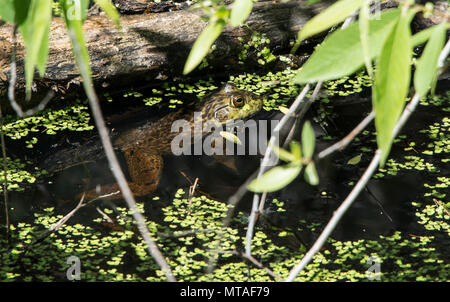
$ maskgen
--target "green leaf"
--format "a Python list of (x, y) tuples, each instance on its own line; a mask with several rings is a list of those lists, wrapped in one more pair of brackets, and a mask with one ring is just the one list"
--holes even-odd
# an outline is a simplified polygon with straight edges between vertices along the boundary
[[(415, 47), (425, 43), (430, 37), (431, 35), (434, 31), (436, 27), (441, 26), (438, 24), (423, 30), (417, 33), (412, 36), (412, 41), (413, 47)], [(450, 28), (450, 23), (445, 23), (445, 28), (448, 29)]]
[(300, 163), (295, 164), (290, 164), (283, 166), (278, 166), (273, 168), (265, 173), (259, 178), (254, 180), (249, 184), (248, 189), (253, 192), (272, 192), (277, 191), (281, 189), (290, 183), (298, 176), (301, 171), (302, 167)]
[(290, 152), (284, 149), (274, 145), (272, 149), (279, 159), (286, 162), (293, 162), (297, 160), (296, 156)]
[(48, 45), (49, 41), (50, 25), (50, 21), (47, 25), (46, 29), (45, 29), (43, 38), (41, 42), (40, 48), (38, 53), (37, 68), (40, 75), (40, 76), (44, 76), (47, 62), (48, 58)]
[(306, 166), (305, 171), (304, 177), (306, 182), (314, 186), (319, 184), (319, 179), (314, 163), (311, 162)]
[(250, 14), (252, 10), (253, 5), (253, 1), (251, 0), (235, 0), (230, 14), (230, 24), (232, 27), (236, 27), (242, 24), (247, 19)]
[(303, 153), (304, 153), (304, 157), (307, 159), (311, 159), (314, 153), (315, 145), (315, 134), (309, 122), (310, 121), (306, 121), (303, 127), (301, 136)]
[(302, 157), (301, 147), (299, 143), (295, 141), (293, 141), (290, 143), (291, 153), (295, 156), (296, 160), (300, 161)]
[(370, 3), (368, 0), (364, 0), (361, 9), (360, 8), (359, 21), (360, 37), (364, 58), (364, 60), (368, 74), (373, 79), (373, 73), (372, 62), (370, 54), (370, 49), (369, 36), (370, 30), (369, 26), (370, 12)]
[[(330, 35), (325, 40), (315, 51), (300, 70), (294, 78), (294, 82), (300, 84), (337, 79), (353, 73), (362, 67), (364, 63), (364, 57), (360, 34), (359, 23), (354, 23), (346, 28), (335, 32)], [(370, 46), (370, 58), (372, 59), (378, 56), (385, 40), (391, 31), (400, 13), (399, 8), (382, 13), (380, 20), (369, 20), (369, 33), (368, 42)]]
[(444, 45), (445, 41), (445, 37), (446, 27), (444, 22), (437, 26), (436, 26), (431, 34), (429, 41), (427, 43), (422, 55), (418, 61), (416, 69), (414, 76), (414, 86), (417, 93), (422, 97), (426, 95), (432, 84), (437, 76), (438, 60), (441, 51)]
[(72, 14), (73, 10), (72, 1), (70, 0), (60, 0), (61, 6), (63, 13), (64, 18), (72, 45), (76, 63), (79, 69), (81, 77), (83, 78), (83, 85), (91, 85), (91, 70), (90, 66), (89, 55), (86, 45), (82, 27), (83, 20), (78, 18), (74, 18)]
[(356, 165), (361, 161), (362, 155), (363, 154), (361, 154), (354, 156), (354, 157), (349, 160), (348, 160), (347, 164), (352, 165)]
[(279, 106), (278, 108), (280, 112), (281, 112), (286, 115), (287, 113), (288, 115), (289, 110), (290, 109), (284, 106)]
[(364, 0), (340, 0), (329, 7), (319, 14), (314, 17), (304, 25), (302, 29), (299, 31), (296, 43), (291, 53), (295, 53), (302, 40), (319, 33), (341, 22), (360, 7), (363, 1)]
[(230, 132), (224, 131), (220, 131), (220, 135), (227, 140), (236, 144), (242, 145), (242, 143), (238, 136)]
[(95, 2), (107, 15), (116, 25), (119, 29), (120, 27), (120, 15), (116, 8), (112, 3), (111, 0), (95, 0)]
[(186, 62), (183, 73), (188, 74), (200, 64), (203, 58), (207, 55), (209, 50), (214, 42), (219, 36), (226, 24), (226, 23), (223, 19), (219, 19), (216, 21), (211, 23), (204, 29), (195, 42)]
[(25, 20), (28, 14), (28, 11), (31, 4), (31, 0), (0, 0), (0, 15), (1, 19), (5, 21), (18, 26), (22, 24)]
[(64, 4), (65, 10), (65, 19), (84, 22), (87, 16), (90, 0), (59, 0), (61, 6), (62, 8)]
[(410, 28), (410, 21), (414, 15), (414, 11), (408, 11), (407, 13), (400, 16), (392, 31), (385, 41), (378, 63), (373, 92), (373, 105), (376, 114), (375, 119), (375, 124), (377, 132), (377, 140), (378, 146), (381, 151), (380, 165), (383, 166), (389, 153), (393, 139), (393, 130), (402, 112), (409, 89), (411, 68), (412, 48)]
[[(47, 61), (48, 47), (48, 40), (49, 28), (51, 20), (52, 4), (52, 0), (34, 0), (31, 4), (26, 20), (19, 26), (19, 30), (23, 38), (26, 50), (25, 63), (26, 96), (29, 100), (31, 96), (31, 86), (33, 81), (35, 68), (37, 67), (42, 75), (45, 70), (45, 65)], [(45, 55), (44, 57), (40, 57), (40, 55)]]

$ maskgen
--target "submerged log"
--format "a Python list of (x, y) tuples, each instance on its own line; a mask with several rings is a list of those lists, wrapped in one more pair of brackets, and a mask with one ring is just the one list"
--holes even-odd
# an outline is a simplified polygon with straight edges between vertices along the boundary
[[(202, 18), (202, 11), (180, 10), (168, 12), (121, 16), (122, 31), (118, 30), (105, 15), (92, 16), (86, 20), (84, 27), (87, 45), (89, 50), (94, 81), (97, 86), (123, 87), (139, 79), (152, 80), (181, 74), (185, 61), (194, 41), (207, 24)], [(214, 54), (207, 59), (210, 66), (220, 66), (221, 70), (242, 68), (237, 59), (237, 55), (242, 49), (242, 41), (247, 41), (254, 31), (265, 34), (270, 41), (270, 48), (287, 48), (291, 39), (306, 21), (323, 9), (323, 5), (307, 5), (302, 2), (284, 3), (263, 2), (255, 4), (254, 9), (245, 26), (233, 29), (227, 27), (215, 44)], [(74, 63), (70, 42), (62, 19), (54, 17), (51, 26), (48, 63), (44, 77), (36, 76), (34, 90), (36, 102), (40, 99), (37, 95), (44, 94), (50, 89), (65, 90), (70, 86), (79, 87), (79, 73)], [(6, 94), (10, 69), (10, 58), (13, 42), (12, 35), (13, 27), (5, 24), (0, 27), (0, 97), (3, 105), (6, 101)], [(24, 53), (23, 42), (19, 39), (17, 47), (17, 93), (23, 93), (24, 87), (23, 63)]]

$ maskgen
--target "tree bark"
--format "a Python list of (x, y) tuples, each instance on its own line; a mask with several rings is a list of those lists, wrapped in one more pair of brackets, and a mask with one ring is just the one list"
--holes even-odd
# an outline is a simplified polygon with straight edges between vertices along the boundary
[[(114, 0), (120, 11), (127, 13), (141, 13), (133, 15), (123, 15), (121, 19), (122, 31), (118, 30), (104, 14), (89, 17), (86, 21), (84, 27), (87, 45), (90, 55), (93, 79), (97, 89), (119, 90), (141, 82), (149, 83), (175, 76), (180, 76), (185, 62), (193, 43), (207, 24), (202, 18), (202, 11), (195, 11), (177, 8), (173, 11), (153, 13), (163, 6), (152, 6), (144, 0)], [(210, 72), (240, 70), (250, 71), (252, 61), (257, 62), (257, 52), (250, 52), (244, 66), (238, 63), (238, 55), (243, 45), (255, 31), (266, 35), (270, 42), (271, 50), (279, 52), (290, 49), (289, 42), (293, 40), (299, 29), (313, 16), (326, 8), (326, 2), (308, 6), (303, 1), (284, 3), (278, 3), (274, 1), (257, 2), (245, 26), (234, 29), (227, 27), (216, 42), (214, 51), (208, 58), (209, 68), (213, 68)], [(44, 77), (35, 76), (33, 99), (29, 102), (21, 102), (24, 95), (24, 51), (23, 42), (19, 38), (17, 46), (17, 72), (16, 99), (25, 109), (36, 105), (50, 89), (64, 94), (80, 91), (80, 80), (79, 73), (74, 63), (71, 46), (63, 20), (59, 18), (54, 18), (51, 25), (49, 45), (49, 54), (47, 68)], [(0, 104), (5, 107), (10, 107), (6, 96), (9, 83), (13, 29), (12, 25), (2, 24), (0, 28)], [(310, 51), (315, 43), (308, 43), (308, 39), (303, 45)], [(205, 75), (205, 70), (197, 70), (193, 74)]]
[[(177, 11), (122, 16), (121, 21), (122, 31), (118, 30), (108, 18), (103, 15), (89, 17), (84, 25), (87, 46), (89, 50), (93, 77), (96, 87), (125, 87), (140, 78), (148, 82), (181, 74), (184, 64), (193, 43), (207, 24), (202, 18), (202, 11), (179, 10)], [(289, 42), (306, 21), (323, 9), (324, 5), (306, 5), (302, 2), (284, 3), (264, 2), (255, 4), (254, 9), (245, 26), (234, 29), (227, 27), (216, 42), (213, 55), (208, 57), (208, 64), (213, 67), (218, 66), (224, 71), (243, 67), (238, 63), (237, 55), (242, 49), (242, 40), (247, 42), (253, 31), (265, 34), (270, 40), (270, 49), (281, 49), (289, 47)], [(70, 43), (63, 20), (55, 17), (50, 28), (49, 55), (45, 75), (40, 77), (36, 74), (34, 86), (34, 101), (23, 106), (31, 106), (51, 89), (64, 92), (71, 86), (76, 90), (80, 85), (79, 72), (75, 66)], [(6, 101), (6, 95), (10, 70), (10, 59), (13, 42), (12, 36), (13, 26), (4, 24), (0, 29), (0, 98), (3, 105)], [(24, 87), (24, 51), (23, 42), (19, 38), (17, 46), (17, 74), (18, 78), (16, 88), (18, 101), (23, 97)]]

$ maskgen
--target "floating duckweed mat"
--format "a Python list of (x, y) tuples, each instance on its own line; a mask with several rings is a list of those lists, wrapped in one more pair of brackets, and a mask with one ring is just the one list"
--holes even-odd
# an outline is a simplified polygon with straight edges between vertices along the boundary
[[(400, 137), (397, 141), (403, 144), (406, 152), (412, 152), (402, 158), (394, 158), (388, 162), (384, 171), (380, 170), (377, 177), (398, 177), (414, 168), (432, 176), (424, 185), (427, 193), (419, 200), (412, 201), (407, 206), (415, 212), (417, 224), (424, 231), (414, 234), (399, 232), (372, 240), (340, 241), (329, 239), (328, 244), (295, 280), (302, 281), (368, 281), (369, 277), (385, 281), (448, 281), (450, 276), (449, 251), (449, 204), (446, 200), (449, 182), (448, 177), (440, 176), (437, 163), (445, 163), (448, 152), (448, 118), (443, 118), (434, 124), (425, 126), (420, 134), (428, 138), (428, 144), (420, 148), (406, 137)], [(16, 222), (11, 228), (13, 246), (7, 250), (4, 238), (0, 236), (0, 281), (43, 281), (66, 280), (67, 259), (72, 256), (78, 257), (82, 263), (81, 278), (86, 281), (164, 281), (164, 275), (154, 261), (150, 258), (127, 209), (119, 208), (118, 213), (103, 209), (106, 214), (115, 219), (115, 224), (108, 223), (101, 218), (90, 218), (84, 223), (66, 224), (53, 234), (42, 241), (31, 244), (40, 234), (62, 218), (62, 214), (51, 208), (34, 214), (32, 222)], [(228, 208), (224, 203), (202, 196), (189, 199), (181, 189), (174, 197), (170, 205), (161, 209), (162, 222), (149, 221), (148, 225), (166, 257), (177, 279), (184, 281), (248, 281), (249, 272), (253, 281), (274, 281), (266, 270), (251, 265), (235, 254), (235, 250), (242, 250), (245, 244), (245, 233), (248, 217), (243, 213), (238, 213), (231, 226), (221, 230), (221, 222)], [(62, 130), (84, 131), (92, 129), (86, 104), (81, 102), (60, 112), (47, 110), (32, 118), (7, 122), (3, 129), (8, 137), (22, 139), (25, 145), (36, 145), (30, 133), (42, 131), (50, 135)], [(283, 238), (290, 235), (290, 231), (269, 229), (258, 226), (255, 231), (252, 253), (258, 261), (282, 278), (287, 277), (290, 269), (300, 261), (305, 252), (305, 247), (292, 248), (281, 244)], [(229, 81), (240, 87), (268, 97), (264, 109), (269, 110), (278, 110), (279, 106), (289, 104), (302, 88), (289, 82), (295, 71), (286, 70), (282, 72), (263, 75), (243, 75), (230, 77)], [(185, 93), (201, 97), (220, 86), (210, 79), (191, 85), (181, 83), (167, 84), (151, 92), (156, 96), (170, 98), (169, 105), (176, 107), (181, 101), (178, 96)], [(7, 159), (9, 189), (18, 190), (26, 183), (34, 183), (44, 172), (34, 171), (31, 163)], [(212, 249), (217, 249), (218, 233), (223, 234), (217, 267), (211, 276), (204, 275)], [(439, 106), (445, 112), (450, 93), (443, 97), (437, 96), (421, 102), (422, 106)], [(299, 220), (298, 231), (319, 231), (324, 225)], [(375, 263), (379, 263), (380, 273), (374, 276), (366, 273)], [(285, 212), (283, 201), (274, 199), (273, 203), (279, 213)], [(137, 92), (129, 92), (126, 96), (145, 99), (144, 95)], [(340, 82), (325, 86), (332, 90), (344, 84)], [(349, 91), (358, 91), (357, 86), (348, 86)], [(361, 151), (372, 152), (367, 146), (362, 146)], [(366, 135), (373, 139), (373, 134), (366, 131)]]
[[(11, 139), (16, 140), (24, 138), (33, 133), (36, 135), (43, 133), (50, 135), (54, 135), (59, 131), (65, 130), (76, 131), (83, 131), (92, 130), (94, 127), (90, 123), (90, 116), (86, 102), (83, 102), (77, 99), (76, 104), (68, 106), (62, 109), (46, 109), (32, 116), (20, 119), (14, 118), (12, 116), (8, 116), (5, 118), (6, 122), (3, 126), (2, 132)], [(26, 141), (26, 146), (30, 148), (37, 143), (37, 137), (33, 137)]]
[[(174, 109), (183, 104), (183, 96), (187, 96), (191, 95), (199, 99), (205, 96), (225, 84), (225, 82), (234, 84), (239, 89), (250, 91), (265, 97), (264, 106), (264, 110), (269, 111), (274, 110), (278, 110), (280, 106), (288, 106), (298, 95), (303, 87), (293, 83), (292, 79), (298, 71), (288, 68), (284, 70), (276, 72), (269, 72), (265, 74), (249, 73), (235, 75), (231, 75), (227, 81), (219, 83), (212, 78), (191, 83), (183, 83), (176, 79), (171, 82), (165, 82), (158, 88), (154, 88), (146, 95), (139, 91), (135, 90), (128, 91), (123, 94), (123, 97), (128, 98), (140, 99), (148, 106), (153, 106), (165, 102), (169, 103), (168, 107)], [(334, 81), (325, 82), (321, 98), (327, 101), (328, 97), (339, 96), (346, 96), (360, 92), (366, 87), (372, 86), (370, 80), (363, 71), (353, 76)], [(109, 94), (105, 94), (106, 99), (111, 102), (114, 100)], [(311, 91), (306, 96), (311, 96)]]
[[(6, 162), (7, 187), (7, 191), (16, 191), (20, 192), (25, 190), (24, 185), (25, 183), (31, 184), (35, 183), (37, 179), (42, 176), (47, 174), (46, 170), (42, 170), (37, 167), (33, 168), (33, 164), (29, 161), (24, 163), (19, 159), (12, 160), (11, 158), (7, 157)], [(1, 169), (0, 172), (0, 183), (3, 184), (4, 180), (5, 170)], [(0, 158), (0, 167), (4, 167), (3, 158)], [(0, 192), (4, 191), (3, 190), (3, 186), (0, 186)]]
[[(111, 210), (105, 209), (106, 214), (115, 219), (114, 227), (106, 228), (101, 226), (107, 222), (100, 218), (95, 218), (89, 226), (80, 224), (66, 225), (41, 242), (29, 245), (37, 235), (61, 219), (63, 215), (55, 215), (52, 207), (40, 213), (36, 213), (34, 223), (22, 223), (12, 226), (13, 235), (21, 241), (10, 250), (3, 250), (0, 254), (0, 280), (43, 281), (65, 280), (66, 272), (68, 268), (67, 259), (73, 255), (81, 260), (81, 279), (85, 281), (165, 281), (160, 269), (148, 255), (144, 242), (140, 240), (130, 212), (120, 207), (117, 218)], [(159, 224), (149, 220), (148, 225), (170, 265), (176, 278), (181, 281), (247, 281), (249, 271), (253, 281), (271, 281), (275, 280), (265, 270), (248, 264), (232, 252), (243, 248), (245, 238), (246, 216), (240, 212), (229, 227), (221, 229), (222, 218), (226, 215), (227, 206), (223, 203), (202, 196), (189, 199), (181, 188), (175, 196), (172, 204), (162, 209), (163, 221)], [(338, 241), (330, 239), (327, 248), (317, 255), (312, 263), (297, 277), (297, 281), (369, 281), (367, 271), (377, 260), (380, 268), (379, 274), (370, 276), (383, 281), (446, 281), (450, 276), (450, 265), (435, 247), (437, 238), (448, 235), (450, 218), (443, 208), (429, 204), (413, 204), (417, 209), (417, 220), (428, 230), (428, 235), (414, 235), (397, 232), (391, 236), (380, 236), (378, 240)], [(286, 231), (280, 230), (274, 234), (257, 227), (253, 242), (253, 256), (264, 265), (282, 278), (287, 277), (289, 270), (304, 256), (304, 249), (294, 249), (279, 245), (275, 237), (286, 237)], [(211, 276), (204, 274), (212, 251), (218, 247), (220, 251), (217, 267)], [(218, 235), (223, 233), (223, 242), (218, 246)], [(0, 246), (5, 247), (7, 243), (2, 240)], [(276, 200), (276, 207), (281, 207), (280, 203)]]

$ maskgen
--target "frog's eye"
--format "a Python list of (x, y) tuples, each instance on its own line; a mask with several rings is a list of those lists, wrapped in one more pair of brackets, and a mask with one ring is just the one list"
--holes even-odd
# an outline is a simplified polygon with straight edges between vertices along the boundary
[(244, 99), (241, 97), (235, 97), (237, 98), (233, 98), (232, 103), (233, 101), (233, 106), (238, 107), (242, 107), (244, 104)]

